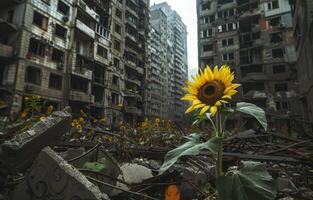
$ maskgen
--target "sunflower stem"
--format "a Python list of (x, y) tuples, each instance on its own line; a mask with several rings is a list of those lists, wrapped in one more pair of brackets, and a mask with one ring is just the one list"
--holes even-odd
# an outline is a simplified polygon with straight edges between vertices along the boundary
[[(217, 178), (221, 176), (223, 173), (223, 157), (222, 159), (223, 151), (223, 147), (222, 143), (221, 143), (218, 149), (217, 155), (216, 166), (216, 174)], [(216, 134), (218, 138), (222, 139), (223, 137), (223, 127), (221, 115), (219, 112), (217, 112), (216, 119), (217, 132)]]

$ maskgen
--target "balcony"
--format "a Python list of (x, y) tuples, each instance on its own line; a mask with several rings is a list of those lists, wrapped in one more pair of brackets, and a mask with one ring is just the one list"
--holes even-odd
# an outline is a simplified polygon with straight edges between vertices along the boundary
[(127, 66), (135, 70), (136, 70), (136, 63), (132, 61), (128, 60), (125, 61), (126, 66)]
[(126, 90), (124, 91), (125, 95), (123, 96), (131, 98), (135, 98), (139, 100), (143, 99), (142, 98), (138, 93), (140, 92), (136, 91), (130, 90)]
[(17, 29), (17, 26), (5, 20), (0, 18), (0, 32), (6, 34), (11, 33), (17, 31), (18, 27)]
[(126, 76), (126, 80), (129, 82), (130, 82), (139, 86), (141, 86), (141, 82), (140, 81), (136, 79), (132, 79), (132, 78)]
[(268, 74), (261, 72), (254, 72), (252, 73), (248, 73), (242, 81), (242, 82), (249, 81), (262, 81), (271, 80), (272, 76), (271, 78)]
[(95, 32), (94, 30), (90, 28), (81, 21), (78, 19), (76, 19), (76, 28), (83, 32), (84, 33), (88, 36), (92, 38), (93, 40), (95, 37)]
[(85, 78), (89, 80), (92, 80), (92, 71), (84, 68), (80, 68), (76, 67), (72, 69), (72, 74), (79, 76), (83, 78)]
[(134, 114), (138, 115), (142, 115), (142, 110), (138, 109), (137, 107), (131, 106), (125, 106), (125, 108), (124, 108), (126, 113)]
[(3, 44), (0, 43), (0, 58), (8, 58), (13, 56), (13, 48), (14, 47), (10, 46)]
[(85, 93), (81, 91), (72, 91), (74, 90), (70, 91), (70, 100), (72, 101), (76, 101), (88, 103), (94, 103), (94, 101), (95, 97), (92, 95)]
[(99, 16), (95, 11), (88, 7), (84, 1), (83, 0), (79, 0), (78, 2), (78, 6), (87, 14), (92, 18), (98, 22), (100, 17)]

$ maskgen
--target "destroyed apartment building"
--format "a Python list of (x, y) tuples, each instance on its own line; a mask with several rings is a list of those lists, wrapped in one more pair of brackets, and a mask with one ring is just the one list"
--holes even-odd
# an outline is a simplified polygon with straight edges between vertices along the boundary
[(294, 116), (300, 116), (304, 110), (299, 108), (297, 99), (298, 87), (296, 83), (297, 75), (295, 66), (297, 57), (296, 56), (295, 45), (293, 35), (293, 23), (290, 4), (288, 0), (197, 0), (198, 27), (198, 46), (199, 66), (202, 68), (208, 65), (214, 66), (219, 65), (228, 64), (236, 74), (237, 80), (242, 86), (239, 90), (236, 100), (251, 102), (264, 108), (268, 111), (267, 114), (280, 117), (290, 113)]
[(40, 95), (44, 101), (44, 106), (53, 105), (56, 109), (60, 109), (67, 105), (71, 106), (74, 114), (79, 113), (81, 109), (86, 110), (94, 117), (104, 116), (108, 118), (109, 122), (116, 122), (123, 119), (130, 123), (134, 123), (144, 115), (144, 106), (143, 106), (146, 58), (146, 39), (148, 35), (149, 1), (145, 0), (108, 0), (104, 1), (96, 0), (14, 0), (12, 1), (0, 1), (0, 83), (1, 87), (0, 98), (0, 104), (1, 114), (18, 113), (24, 105), (24, 97), (31, 95)]

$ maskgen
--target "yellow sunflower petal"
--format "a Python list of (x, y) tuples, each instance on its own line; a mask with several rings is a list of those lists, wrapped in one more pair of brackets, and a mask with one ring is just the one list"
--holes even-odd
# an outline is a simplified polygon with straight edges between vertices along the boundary
[(210, 112), (212, 115), (213, 117), (215, 115), (217, 111), (217, 107), (215, 106), (211, 106), (210, 108)]
[(209, 111), (210, 106), (205, 106), (201, 109), (200, 114), (201, 115), (203, 115), (208, 109)]
[(190, 94), (186, 94), (185, 96), (181, 98), (181, 100), (185, 100), (190, 101), (196, 100), (198, 98), (195, 96)]
[(193, 101), (192, 104), (193, 106), (196, 105), (203, 103), (199, 100), (197, 99)]
[(213, 73), (210, 67), (211, 66), (207, 66), (205, 70), (205, 76), (207, 81), (209, 81), (213, 80)]
[(221, 98), (224, 99), (230, 99), (233, 98), (229, 95), (225, 95)]
[(221, 106), (223, 104), (219, 101), (218, 100), (215, 104), (215, 106)]
[(203, 104), (198, 104), (193, 107), (195, 108), (198, 109), (196, 108), (201, 108), (207, 105), (205, 104), (201, 103)]
[(232, 90), (228, 92), (225, 94), (231, 96), (237, 93), (237, 90)]
[(192, 112), (192, 111), (196, 109), (192, 106), (190, 106), (185, 112), (185, 114)]

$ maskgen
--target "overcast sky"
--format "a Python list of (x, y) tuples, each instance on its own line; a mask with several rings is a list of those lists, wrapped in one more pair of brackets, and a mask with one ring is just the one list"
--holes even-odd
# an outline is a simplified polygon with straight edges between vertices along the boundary
[(189, 76), (189, 78), (191, 74), (195, 74), (197, 71), (198, 66), (197, 49), (197, 21), (196, 4), (196, 0), (150, 0), (150, 5), (157, 4), (165, 1), (171, 6), (172, 10), (174, 10), (181, 16), (182, 20), (187, 27), (188, 37), (187, 35), (188, 54), (188, 58)]

